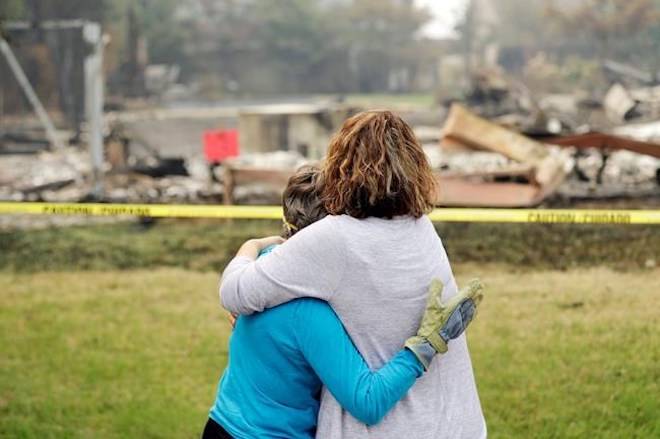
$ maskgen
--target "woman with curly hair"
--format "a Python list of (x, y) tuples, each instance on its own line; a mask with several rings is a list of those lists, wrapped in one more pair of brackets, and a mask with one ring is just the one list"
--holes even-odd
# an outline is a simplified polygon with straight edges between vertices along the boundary
[[(221, 302), (226, 309), (236, 314), (249, 315), (303, 297), (321, 299), (331, 306), (370, 368), (379, 369), (400, 350), (404, 343), (416, 334), (427, 304), (427, 289), (433, 279), (439, 279), (443, 285), (442, 300), (446, 301), (457, 294), (457, 288), (445, 250), (427, 214), (431, 209), (436, 195), (435, 180), (423, 151), (410, 126), (390, 111), (368, 111), (349, 118), (331, 141), (319, 184), (323, 202), (329, 215), (309, 226), (276, 248), (266, 257), (256, 259), (259, 254), (273, 239), (250, 240), (246, 242), (224, 271), (220, 287)], [(347, 413), (326, 388), (322, 393), (316, 438), (427, 438), (476, 439), (486, 437), (486, 428), (475, 383), (465, 337), (461, 335), (450, 344), (449, 351), (437, 361), (432, 362), (427, 372), (378, 425), (368, 426)]]

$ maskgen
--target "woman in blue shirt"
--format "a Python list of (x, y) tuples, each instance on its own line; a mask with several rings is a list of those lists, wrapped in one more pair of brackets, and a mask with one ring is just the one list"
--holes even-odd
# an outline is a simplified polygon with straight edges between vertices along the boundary
[[(479, 285), (474, 285), (445, 308), (438, 302), (442, 285), (434, 284), (431, 288), (429, 305), (418, 334), (399, 353), (380, 369), (372, 372), (355, 347), (332, 308), (324, 301), (308, 298), (298, 299), (254, 315), (238, 317), (230, 343), (230, 359), (219, 384), (215, 403), (211, 409), (203, 438), (272, 438), (307, 439), (315, 436), (321, 387), (325, 385), (339, 403), (357, 419), (368, 425), (377, 424), (407, 392), (428, 367), (433, 355), (447, 350), (446, 342), (460, 335), (471, 320), (481, 298)], [(326, 212), (317, 194), (317, 169), (304, 167), (291, 178), (283, 198), (285, 221), (288, 236), (325, 216)], [(270, 242), (254, 243), (258, 251)], [(270, 246), (259, 254), (263, 258), (274, 246)]]

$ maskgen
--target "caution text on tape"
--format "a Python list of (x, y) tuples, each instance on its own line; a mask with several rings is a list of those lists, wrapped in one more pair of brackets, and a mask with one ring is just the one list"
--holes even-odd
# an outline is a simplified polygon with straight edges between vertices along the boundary
[[(0, 202), (0, 214), (78, 215), (89, 216), (132, 216), (162, 218), (167, 217), (180, 218), (282, 219), (282, 208), (278, 206), (244, 206), (198, 205), (134, 204), (74, 203)], [(566, 209), (511, 209), (437, 208), (428, 215), (434, 222), (486, 222), (509, 223), (552, 223), (575, 224), (660, 224), (660, 210), (602, 210)]]

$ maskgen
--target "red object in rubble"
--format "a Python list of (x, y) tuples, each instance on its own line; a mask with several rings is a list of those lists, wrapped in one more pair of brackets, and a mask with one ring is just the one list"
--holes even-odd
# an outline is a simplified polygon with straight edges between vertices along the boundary
[(206, 159), (209, 163), (219, 163), (229, 158), (235, 157), (239, 155), (238, 130), (212, 130), (204, 132), (203, 140), (204, 142), (204, 152)]

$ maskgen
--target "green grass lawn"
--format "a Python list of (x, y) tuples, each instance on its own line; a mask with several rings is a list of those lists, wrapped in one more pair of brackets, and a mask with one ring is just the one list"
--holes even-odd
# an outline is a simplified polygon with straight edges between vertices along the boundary
[[(147, 270), (22, 273), (0, 271), (0, 438), (198, 438), (213, 399), (217, 380), (226, 362), (229, 328), (217, 304), (215, 273), (169, 268)], [(459, 282), (479, 273), (487, 283), (487, 297), (468, 337), (479, 388), (491, 438), (647, 438), (660, 436), (660, 348), (659, 269), (619, 272), (604, 268), (561, 271), (517, 271), (509, 266), (457, 264)]]
[[(248, 238), (279, 234), (282, 229), (281, 222), (273, 221), (169, 220), (163, 220), (147, 227), (132, 223), (26, 230), (0, 231), (0, 271), (25, 272), (88, 270), (143, 269), (165, 266), (203, 271), (219, 271), (231, 258), (240, 245)], [(474, 262), (490, 264), (494, 263), (538, 269), (565, 269), (606, 265), (621, 270), (636, 269), (656, 265), (660, 260), (660, 234), (657, 226), (630, 226), (545, 224), (507, 224), (445, 223), (436, 225), (452, 263)]]

